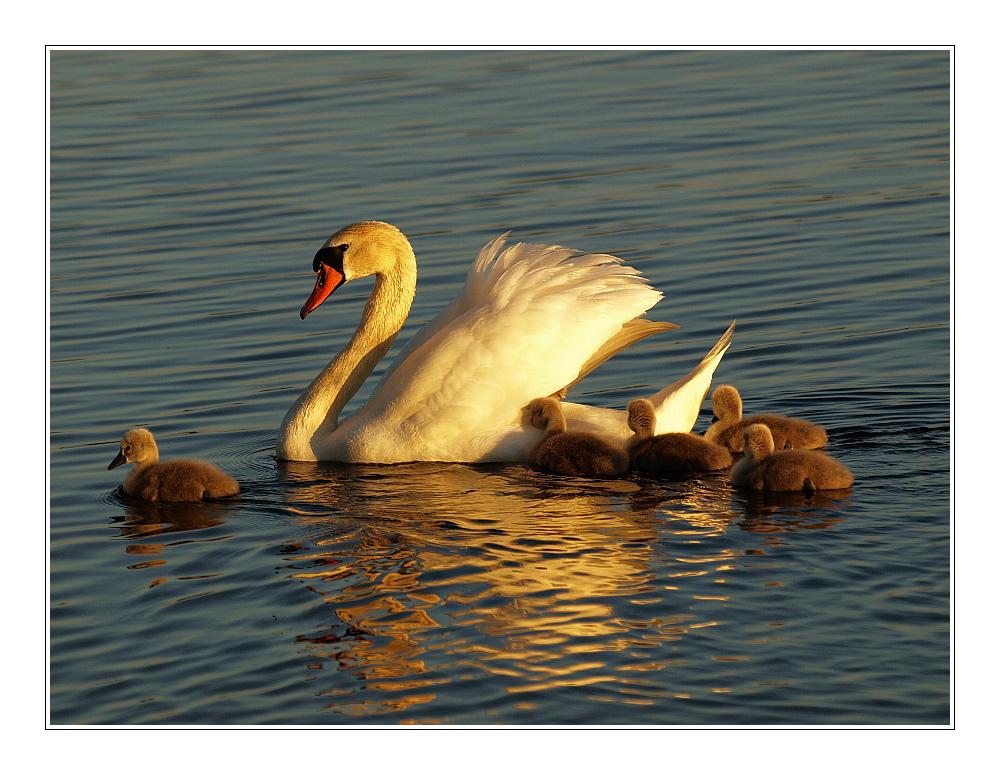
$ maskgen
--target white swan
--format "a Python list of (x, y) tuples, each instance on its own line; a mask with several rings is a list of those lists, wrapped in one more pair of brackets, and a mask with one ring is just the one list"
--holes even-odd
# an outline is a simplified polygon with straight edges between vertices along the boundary
[[(389, 368), (368, 402), (338, 426), (339, 414), (389, 348), (407, 316), (415, 292), (417, 263), (409, 241), (397, 228), (377, 221), (352, 224), (331, 236), (315, 256), (316, 286), (299, 314), (304, 318), (345, 281), (374, 274), (375, 282), (358, 327), (349, 343), (319, 374), (286, 413), (278, 433), (276, 455), (285, 460), (390, 463), (417, 461), (480, 462), (529, 462), (532, 449), (544, 432), (522, 421), (522, 407), (539, 395), (560, 395), (618, 351), (639, 339), (678, 326), (638, 319), (663, 296), (648, 286), (636, 271), (612, 256), (583, 254), (557, 246), (517, 244), (501, 252), (506, 234), (485, 245), (469, 270), (466, 285), (451, 304), (414, 336)], [(658, 426), (666, 430), (691, 430), (715, 369), (729, 345), (732, 326), (694, 371), (650, 398), (656, 409)], [(630, 435), (625, 411), (567, 403), (562, 406), (570, 430), (591, 430), (623, 442)]]

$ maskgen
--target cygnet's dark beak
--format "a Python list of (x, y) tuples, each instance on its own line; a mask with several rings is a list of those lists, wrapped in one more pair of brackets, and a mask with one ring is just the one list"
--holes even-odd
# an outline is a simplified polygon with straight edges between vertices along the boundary
[(120, 451), (114, 459), (109, 465), (107, 470), (111, 470), (127, 462), (125, 457)]

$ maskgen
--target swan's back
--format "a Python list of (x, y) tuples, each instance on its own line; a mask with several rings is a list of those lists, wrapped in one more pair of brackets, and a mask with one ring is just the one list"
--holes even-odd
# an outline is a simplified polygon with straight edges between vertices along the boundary
[(705, 433), (705, 437), (733, 452), (742, 452), (744, 448), (744, 434), (747, 428), (754, 424), (762, 424), (768, 426), (771, 431), (776, 449), (783, 449), (787, 446), (796, 449), (817, 449), (827, 445), (828, 439), (826, 431), (820, 426), (805, 420), (766, 413), (747, 417), (730, 426), (715, 428), (720, 423), (713, 423)]
[(551, 472), (568, 476), (591, 477), (610, 477), (622, 475), (628, 470), (628, 457), (624, 450), (611, 442), (589, 433), (580, 431), (568, 431), (541, 442), (533, 455), (533, 463)]
[(775, 451), (773, 438), (767, 425), (753, 424), (744, 432), (745, 444), (748, 454), (732, 468), (731, 479), (734, 487), (781, 492), (848, 489), (853, 485), (853, 475), (847, 467), (822, 451), (803, 449), (786, 449)]
[(668, 473), (707, 472), (721, 470), (729, 467), (732, 463), (732, 457), (728, 450), (701, 437), (691, 433), (669, 432), (639, 442), (629, 448), (630, 466), (634, 470), (652, 473)]
[(371, 400), (343, 423), (334, 436), (348, 454), (334, 458), (398, 463), (412, 459), (475, 461), (513, 459), (503, 445), (531, 443), (536, 434), (519, 434), (519, 409), (536, 396), (555, 394), (577, 379), (583, 366), (624, 327), (655, 304), (663, 295), (649, 287), (638, 272), (612, 256), (581, 253), (557, 246), (518, 244), (501, 251), (503, 237), (486, 245), (469, 272), (467, 284), (456, 300), (410, 342), (387, 372)]

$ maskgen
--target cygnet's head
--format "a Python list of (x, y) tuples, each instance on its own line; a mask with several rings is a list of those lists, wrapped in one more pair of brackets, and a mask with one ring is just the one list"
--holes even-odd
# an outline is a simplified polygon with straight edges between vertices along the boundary
[(548, 427), (551, 419), (562, 416), (562, 411), (558, 401), (550, 397), (534, 399), (525, 406), (523, 411), (528, 422), (533, 426), (544, 430)]
[(745, 441), (744, 450), (746, 454), (755, 460), (761, 460), (771, 455), (774, 451), (774, 443), (772, 434), (770, 429), (767, 425), (756, 423), (747, 427), (744, 431), (744, 439)]
[(713, 412), (716, 419), (731, 422), (738, 422), (742, 416), (742, 401), (739, 392), (735, 387), (728, 385), (720, 385), (713, 393)]
[(127, 431), (120, 444), (120, 452), (108, 467), (108, 471), (126, 463), (138, 463), (150, 460), (158, 460), (158, 449), (153, 435), (147, 428), (135, 428)]
[(628, 427), (638, 436), (643, 438), (655, 435), (656, 422), (655, 409), (649, 400), (640, 398), (630, 402), (628, 406)]

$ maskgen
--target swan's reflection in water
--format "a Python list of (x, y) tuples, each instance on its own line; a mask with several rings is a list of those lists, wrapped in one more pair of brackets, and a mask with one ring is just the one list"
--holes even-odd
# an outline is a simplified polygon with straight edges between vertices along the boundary
[(470, 701), (490, 703), (482, 693), (520, 694), (556, 687), (600, 685), (618, 701), (644, 703), (673, 691), (641, 677), (685, 659), (673, 651), (694, 631), (724, 625), (717, 606), (728, 599), (724, 575), (743, 561), (745, 549), (728, 537), (734, 523), (753, 531), (766, 523), (766, 507), (738, 501), (724, 474), (673, 482), (639, 478), (602, 481), (555, 477), (518, 466), (479, 467), (444, 464), (370, 466), (288, 463), (281, 471), (301, 538), (283, 550), (289, 574), (332, 608), (320, 626), (297, 637), (313, 670), (329, 665), (356, 680), (317, 691), (333, 698), (329, 710), (352, 715), (383, 713), (434, 700), (433, 685), (454, 681), (457, 670), (474, 687), (487, 675), (493, 682), (470, 690)]

